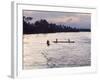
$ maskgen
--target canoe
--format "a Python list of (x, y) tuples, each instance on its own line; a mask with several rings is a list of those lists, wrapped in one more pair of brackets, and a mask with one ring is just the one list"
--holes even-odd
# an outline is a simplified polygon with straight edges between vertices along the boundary
[(53, 41), (53, 43), (75, 43), (75, 41)]

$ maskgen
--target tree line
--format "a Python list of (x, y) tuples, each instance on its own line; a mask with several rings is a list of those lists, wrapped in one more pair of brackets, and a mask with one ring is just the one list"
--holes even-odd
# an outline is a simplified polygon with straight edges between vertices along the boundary
[(90, 31), (90, 29), (79, 29), (74, 27), (73, 29), (71, 26), (59, 25), (58, 25), (54, 23), (50, 23), (46, 21), (48, 20), (42, 19), (38, 21), (33, 22), (35, 23), (30, 23), (30, 21), (34, 18), (30, 17), (27, 17), (23, 16), (23, 34), (32, 34), (45, 33), (50, 33), (63, 32), (75, 32), (86, 31)]

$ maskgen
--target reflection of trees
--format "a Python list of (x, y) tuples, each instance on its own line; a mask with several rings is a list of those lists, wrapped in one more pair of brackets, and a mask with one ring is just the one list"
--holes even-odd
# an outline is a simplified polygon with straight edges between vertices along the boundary
[(36, 21), (34, 24), (29, 22), (34, 18), (30, 17), (27, 17), (23, 16), (23, 33), (25, 34), (29, 34), (42, 33), (49, 33), (62, 32), (73, 32), (86, 31), (90, 31), (90, 29), (81, 29), (73, 28), (69, 26), (62, 25), (58, 25), (54, 23), (49, 23), (44, 19), (40, 19), (42, 20)]

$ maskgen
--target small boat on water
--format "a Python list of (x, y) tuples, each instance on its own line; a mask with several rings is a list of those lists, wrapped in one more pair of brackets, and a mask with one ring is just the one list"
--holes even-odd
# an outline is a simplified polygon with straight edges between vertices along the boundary
[(53, 41), (53, 43), (75, 43), (75, 41)]
[(70, 39), (64, 41), (58, 40), (57, 37), (55, 41), (52, 42), (55, 43), (75, 43), (75, 41), (71, 41)]

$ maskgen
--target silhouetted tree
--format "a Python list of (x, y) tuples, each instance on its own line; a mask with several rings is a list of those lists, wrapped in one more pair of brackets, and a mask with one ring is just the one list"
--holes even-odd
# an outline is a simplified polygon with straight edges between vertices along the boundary
[(29, 34), (42, 33), (49, 33), (62, 32), (73, 32), (86, 31), (90, 31), (90, 29), (78, 29), (74, 27), (73, 29), (71, 26), (59, 25), (58, 25), (54, 23), (49, 23), (44, 19), (40, 19), (42, 20), (35, 21), (35, 23), (30, 23), (30, 21), (34, 18), (30, 17), (27, 17), (23, 16), (23, 34)]

